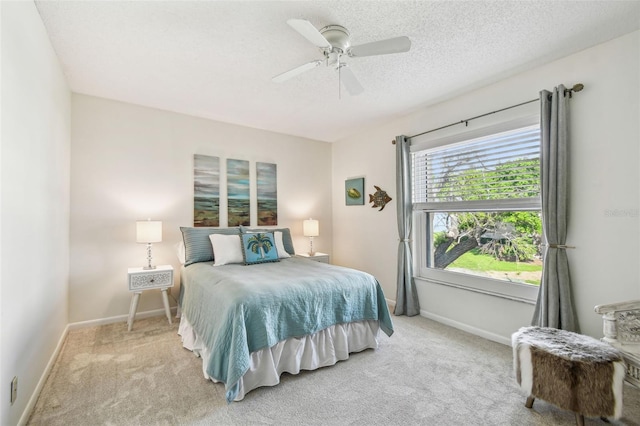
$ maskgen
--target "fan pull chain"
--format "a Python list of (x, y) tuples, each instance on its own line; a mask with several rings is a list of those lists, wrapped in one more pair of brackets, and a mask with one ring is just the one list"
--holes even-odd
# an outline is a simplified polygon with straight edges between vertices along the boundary
[(339, 77), (338, 81), (339, 95), (339, 100), (341, 100), (341, 68), (342, 68), (339, 63), (339, 57), (338, 60), (338, 71)]

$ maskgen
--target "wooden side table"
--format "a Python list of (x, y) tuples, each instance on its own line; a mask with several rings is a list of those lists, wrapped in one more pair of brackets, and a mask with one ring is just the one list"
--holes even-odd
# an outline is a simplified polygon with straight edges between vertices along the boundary
[(325, 253), (315, 252), (313, 256), (312, 256), (307, 253), (300, 253), (296, 254), (296, 256), (324, 263), (330, 263), (330, 255)]
[(128, 268), (128, 281), (129, 291), (133, 292), (128, 319), (128, 331), (131, 331), (136, 313), (140, 295), (143, 291), (151, 289), (161, 289), (163, 301), (166, 315), (170, 324), (172, 324), (169, 304), (167, 290), (173, 286), (173, 267), (170, 265), (161, 265), (153, 269), (145, 269), (141, 267)]

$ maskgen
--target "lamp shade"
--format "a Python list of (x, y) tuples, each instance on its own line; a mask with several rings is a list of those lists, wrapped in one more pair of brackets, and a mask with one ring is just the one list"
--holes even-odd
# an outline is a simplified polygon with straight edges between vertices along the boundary
[(306, 237), (315, 237), (319, 236), (319, 224), (318, 220), (309, 219), (303, 221), (303, 235)]
[(162, 221), (155, 221), (148, 220), (144, 221), (136, 221), (136, 243), (156, 243), (162, 241)]

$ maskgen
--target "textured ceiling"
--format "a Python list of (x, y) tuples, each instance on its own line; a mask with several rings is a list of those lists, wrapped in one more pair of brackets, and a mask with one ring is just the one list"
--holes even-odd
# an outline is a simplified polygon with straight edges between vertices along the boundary
[[(349, 1), (35, 1), (73, 91), (201, 117), (330, 142), (352, 135), (365, 127), (381, 123), (423, 107), (636, 30), (640, 27), (640, 1)], [(340, 100), (338, 78), (334, 70), (321, 66), (280, 84), (271, 82), (273, 76), (323, 56), (320, 51), (285, 23), (289, 18), (306, 19), (318, 28), (335, 23), (349, 28), (352, 46), (406, 34), (413, 42), (410, 53), (345, 59), (366, 91), (352, 98), (343, 90)]]

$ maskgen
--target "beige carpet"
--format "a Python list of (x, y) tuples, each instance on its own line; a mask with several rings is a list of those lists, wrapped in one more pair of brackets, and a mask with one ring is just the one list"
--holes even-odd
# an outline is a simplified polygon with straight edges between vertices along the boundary
[[(30, 418), (29, 425), (213, 425), (240, 424), (389, 425), (575, 425), (574, 415), (537, 400), (532, 410), (524, 407), (525, 398), (518, 391), (513, 378), (511, 349), (420, 317), (393, 317), (396, 332), (391, 338), (381, 335), (380, 349), (365, 351), (333, 366), (295, 376), (284, 375), (279, 386), (261, 388), (249, 393), (243, 401), (227, 405), (224, 398), (224, 386), (205, 380), (202, 375), (200, 359), (182, 348), (176, 325), (169, 326), (163, 316), (135, 321), (133, 332), (127, 332), (125, 322), (71, 331)], [(624, 418), (615, 424), (640, 425), (640, 390), (625, 384)], [(600, 419), (588, 418), (585, 424), (606, 425)]]

